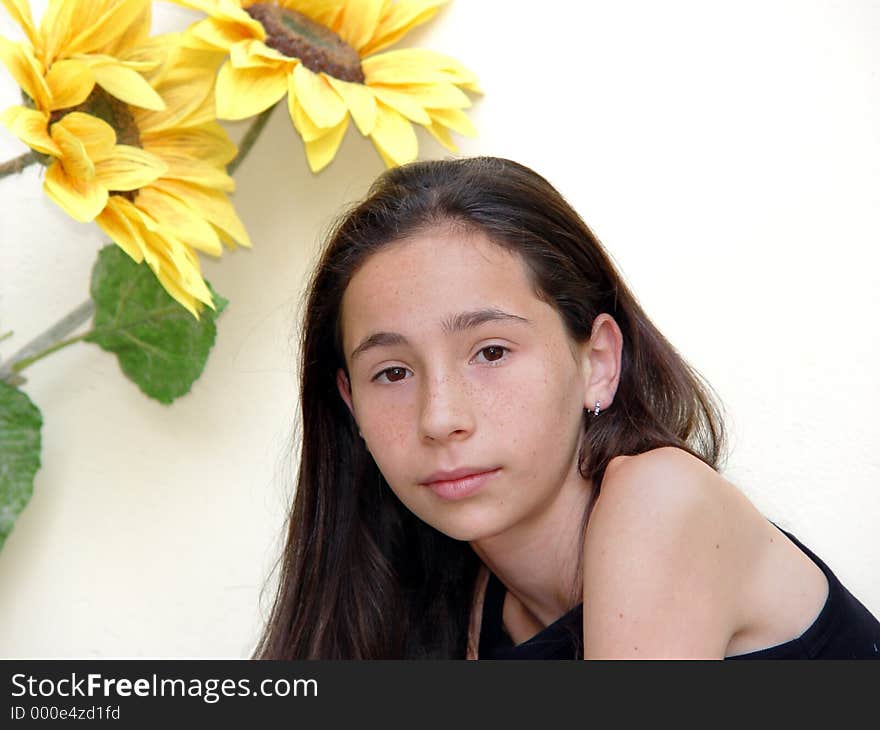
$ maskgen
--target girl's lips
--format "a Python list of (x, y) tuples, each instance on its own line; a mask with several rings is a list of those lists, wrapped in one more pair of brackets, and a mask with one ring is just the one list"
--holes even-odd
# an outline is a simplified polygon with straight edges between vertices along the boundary
[(458, 479), (446, 481), (438, 481), (423, 485), (431, 490), (438, 496), (447, 500), (453, 500), (462, 499), (471, 495), (478, 491), (484, 484), (495, 476), (500, 470), (500, 468), (472, 475)]

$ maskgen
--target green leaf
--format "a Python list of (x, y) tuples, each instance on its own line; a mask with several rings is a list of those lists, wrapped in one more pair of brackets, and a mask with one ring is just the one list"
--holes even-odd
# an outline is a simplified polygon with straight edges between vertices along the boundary
[(17, 518), (32, 496), (34, 477), (40, 466), (42, 416), (39, 410), (23, 392), (0, 381), (0, 549), (11, 531)]
[(114, 244), (102, 248), (92, 273), (91, 294), (96, 306), (94, 322), (95, 330), (86, 339), (117, 355), (121, 369), (147, 396), (166, 404), (189, 392), (193, 383), (202, 373), (216, 335), (215, 319), (229, 302), (208, 286), (215, 300), (216, 312), (206, 307), (198, 321), (168, 294), (145, 263), (137, 264)]

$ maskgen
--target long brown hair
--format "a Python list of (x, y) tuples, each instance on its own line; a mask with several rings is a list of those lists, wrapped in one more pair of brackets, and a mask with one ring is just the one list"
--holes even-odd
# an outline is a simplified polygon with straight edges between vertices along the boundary
[[(346, 212), (334, 226), (307, 289), (300, 364), (301, 458), (278, 585), (270, 617), (253, 657), (272, 659), (464, 658), (479, 559), (467, 542), (454, 540), (420, 520), (405, 507), (390, 489), (358, 434), (358, 428), (336, 388), (336, 369), (347, 370), (341, 343), (340, 315), (342, 295), (358, 267), (381, 247), (437, 225), (455, 224), (484, 232), (491, 241), (524, 257), (535, 295), (558, 310), (570, 337), (577, 342), (588, 340), (595, 317), (604, 312), (612, 315), (623, 333), (621, 373), (613, 404), (597, 419), (585, 419), (585, 433), (578, 458), (581, 476), (594, 483), (596, 496), (608, 463), (614, 456), (636, 454), (665, 445), (683, 448), (718, 471), (724, 445), (723, 418), (709, 386), (650, 322), (589, 227), (547, 181), (529, 168), (505, 159), (483, 157), (456, 160), (417, 162), (387, 171), (376, 180), (365, 199)], [(589, 507), (581, 519), (581, 535), (586, 528)]]

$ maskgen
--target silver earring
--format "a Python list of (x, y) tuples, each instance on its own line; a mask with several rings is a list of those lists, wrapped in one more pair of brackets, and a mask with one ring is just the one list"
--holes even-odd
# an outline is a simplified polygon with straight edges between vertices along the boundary
[(600, 401), (597, 400), (595, 406), (594, 414), (593, 412), (594, 417), (599, 415), (600, 411)]

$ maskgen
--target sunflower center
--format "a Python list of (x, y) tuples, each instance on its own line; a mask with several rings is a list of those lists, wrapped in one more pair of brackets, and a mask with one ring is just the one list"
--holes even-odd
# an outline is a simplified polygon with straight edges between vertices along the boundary
[[(49, 126), (58, 121), (66, 115), (73, 112), (82, 112), (100, 119), (110, 125), (116, 133), (116, 143), (142, 148), (139, 131), (132, 113), (128, 105), (112, 96), (96, 84), (86, 100), (77, 106), (56, 110), (50, 115)], [(108, 191), (112, 194), (120, 195), (133, 202), (137, 193), (136, 189), (133, 191)]]
[(267, 3), (254, 3), (244, 10), (262, 25), (267, 34), (266, 45), (289, 57), (298, 59), (313, 72), (322, 72), (345, 81), (363, 83), (365, 79), (358, 52), (342, 40), (336, 33), (299, 12)]
[(59, 120), (66, 115), (73, 112), (82, 112), (100, 119), (110, 125), (115, 131), (118, 143), (142, 148), (138, 129), (133, 115), (128, 105), (109, 94), (96, 84), (91, 92), (84, 102), (76, 106), (54, 111), (51, 115), (49, 125)]

